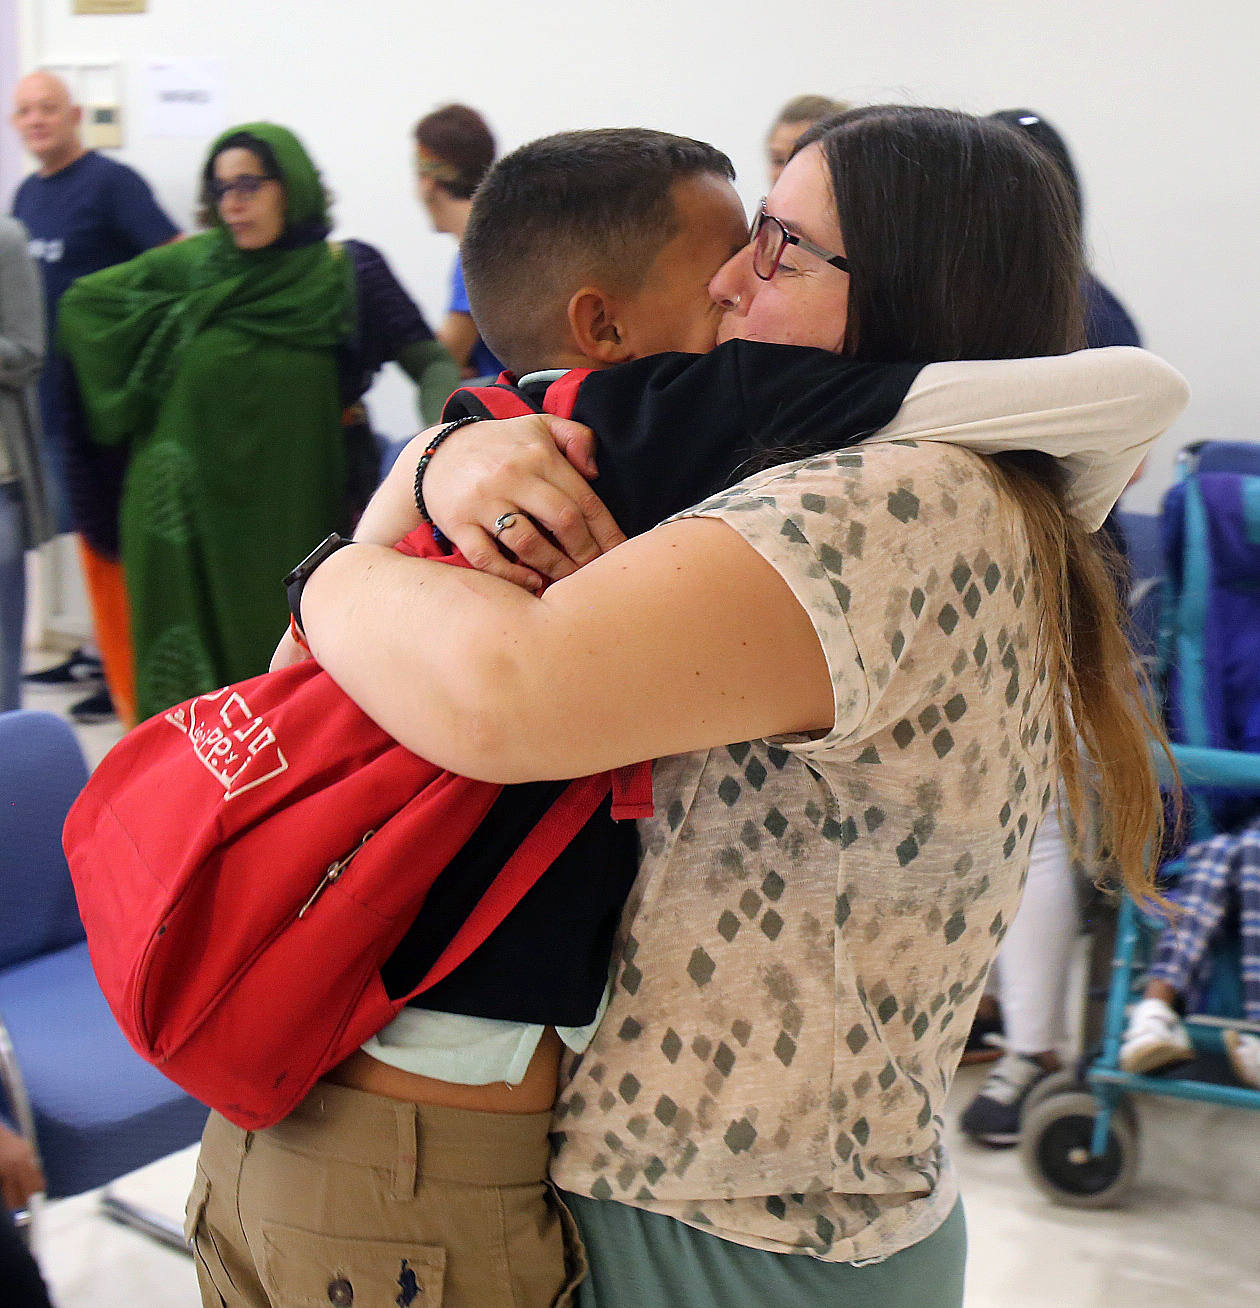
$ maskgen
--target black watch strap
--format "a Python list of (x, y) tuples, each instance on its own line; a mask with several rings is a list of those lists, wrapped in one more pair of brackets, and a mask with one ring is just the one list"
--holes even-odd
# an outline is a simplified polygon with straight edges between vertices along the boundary
[(335, 532), (327, 537), (283, 579), (290, 611), (299, 631), (304, 632), (300, 609), (302, 596), (306, 583), (317, 568), (336, 551), (356, 542)]

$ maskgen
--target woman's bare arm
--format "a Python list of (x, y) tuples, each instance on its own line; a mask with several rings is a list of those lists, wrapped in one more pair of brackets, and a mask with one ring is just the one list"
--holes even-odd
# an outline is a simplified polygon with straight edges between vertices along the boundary
[[(1157, 356), (1133, 347), (1115, 347), (1048, 358), (951, 362), (927, 365), (913, 385), (895, 420), (868, 441), (921, 439), (953, 442), (981, 454), (1019, 448), (1043, 450), (1062, 460), (1067, 473), (1069, 508), (1093, 530), (1101, 523), (1153, 442), (1184, 409), (1188, 393), (1183, 377)], [(598, 502), (571, 465), (579, 459), (561, 457), (548, 437), (554, 431), (568, 449), (574, 433), (586, 430), (557, 420), (516, 419), (461, 429), (434, 459), (426, 476), (426, 501), (443, 531), (466, 549), (487, 549), (493, 520), (508, 508), (523, 507), (566, 546), (571, 540), (580, 552), (565, 559), (537, 533), (519, 529), (512, 534), (513, 546), (536, 572), (558, 578), (608, 545), (603, 534), (584, 525), (596, 521)], [(487, 553), (499, 575), (507, 575)]]
[(685, 519), (638, 537), (551, 587), (541, 598), (493, 577), (407, 557), (373, 545), (340, 550), (315, 572), (303, 596), (303, 617), (314, 656), (369, 715), (407, 747), (463, 775), (505, 782), (581, 775), (648, 758), (789, 731), (826, 730), (834, 719), (832, 684), (821, 647), (807, 615), (779, 574), (733, 530), (714, 520)]

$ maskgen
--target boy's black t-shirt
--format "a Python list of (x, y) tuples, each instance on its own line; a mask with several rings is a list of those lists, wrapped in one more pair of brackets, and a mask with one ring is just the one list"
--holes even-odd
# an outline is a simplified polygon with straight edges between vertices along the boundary
[[(704, 355), (666, 353), (590, 373), (582, 383), (571, 416), (595, 430), (600, 476), (593, 485), (626, 535), (636, 535), (760, 469), (851, 444), (890, 423), (923, 365), (856, 362), (819, 349), (740, 340), (729, 342)], [(488, 413), (473, 391), (457, 391), (448, 402), (444, 418)], [(544, 382), (527, 386), (523, 392), (539, 408), (548, 385)]]
[[(816, 349), (733, 340), (705, 355), (661, 354), (592, 373), (582, 382), (570, 416), (595, 430), (600, 477), (593, 485), (625, 533), (636, 535), (762, 468), (852, 444), (891, 422), (923, 365), (859, 363)], [(593, 1020), (606, 983), (613, 933), (638, 867), (635, 824), (610, 820), (608, 801), (481, 948), (447, 978), (415, 999), (417, 1007), (546, 1025), (581, 1026)], [(381, 973), (388, 993), (401, 995), (415, 987), (521, 841), (568, 783), (561, 781), (508, 785), (474, 836), (437, 878), (415, 923)], [(443, 417), (491, 414), (474, 389), (454, 393)], [(548, 383), (542, 380), (521, 390), (534, 408), (541, 408)]]

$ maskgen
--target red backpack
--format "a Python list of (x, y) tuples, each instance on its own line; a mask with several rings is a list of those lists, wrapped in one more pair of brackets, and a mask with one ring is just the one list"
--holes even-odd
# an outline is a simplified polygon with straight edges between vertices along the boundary
[[(410, 999), (441, 980), (481, 945), (597, 810), (611, 789), (615, 819), (651, 813), (651, 765), (572, 781), (509, 859), (419, 984), (405, 996), (388, 996), (379, 972), (419, 913), (434, 879), (476, 830), (504, 787), (451, 774), (405, 749), (372, 722), (312, 660), (202, 695), (148, 720), (124, 737), (97, 768), (67, 818), (64, 843), (96, 973), (115, 1018), (136, 1050), (187, 1091), (247, 1130), (273, 1125), (297, 1105), (318, 1079), (389, 1022)], [(549, 411), (569, 412), (577, 386), (567, 377), (546, 396)], [(438, 556), (427, 527), (401, 543), (402, 552)], [(487, 404), (505, 415), (528, 407), (500, 388)]]

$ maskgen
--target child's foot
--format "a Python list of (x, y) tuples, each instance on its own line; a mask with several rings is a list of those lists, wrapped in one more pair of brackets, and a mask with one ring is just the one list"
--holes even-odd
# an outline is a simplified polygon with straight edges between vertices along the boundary
[(1222, 1034), (1229, 1059), (1235, 1073), (1239, 1080), (1250, 1087), (1260, 1089), (1260, 1035), (1239, 1032), (1235, 1030), (1227, 1030)]
[(1163, 999), (1148, 997), (1141, 1000), (1132, 1010), (1120, 1051), (1119, 1061), (1122, 1068), (1131, 1073), (1145, 1073), (1194, 1058), (1194, 1050), (1185, 1027), (1173, 1009)]

